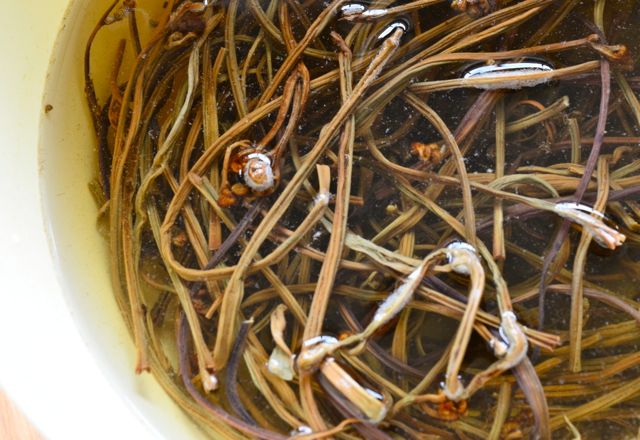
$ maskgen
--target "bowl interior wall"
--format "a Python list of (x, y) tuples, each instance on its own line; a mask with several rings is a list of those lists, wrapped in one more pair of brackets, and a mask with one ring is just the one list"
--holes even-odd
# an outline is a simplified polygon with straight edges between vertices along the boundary
[[(97, 178), (97, 145), (84, 93), (83, 65), (85, 45), (93, 27), (111, 1), (78, 1), (71, 2), (55, 46), (46, 82), (44, 103), (53, 107), (42, 118), (40, 128), (40, 147), (39, 162), (44, 212), (58, 274), (68, 306), (81, 335), (109, 380), (137, 414), (160, 436), (168, 438), (203, 438), (203, 434), (169, 397), (149, 373), (137, 377), (134, 372), (134, 347), (114, 299), (109, 271), (108, 239), (97, 230), (98, 207), (89, 190), (89, 182)], [(105, 77), (113, 63), (118, 41), (118, 33), (127, 30), (125, 22), (114, 25), (115, 32), (104, 33), (96, 39), (92, 69)], [(103, 104), (108, 85), (105, 81), (96, 81), (96, 88)], [(133, 59), (128, 46), (128, 64)], [(105, 423), (117, 423), (117, 419), (111, 422), (105, 414)]]

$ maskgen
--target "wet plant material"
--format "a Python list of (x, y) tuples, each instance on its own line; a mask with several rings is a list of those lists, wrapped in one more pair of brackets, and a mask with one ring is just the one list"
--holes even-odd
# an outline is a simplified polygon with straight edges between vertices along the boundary
[[(117, 0), (108, 7), (88, 41), (85, 62), (85, 88), (98, 143), (98, 177), (92, 186), (100, 203), (100, 222), (107, 225), (112, 255), (112, 279), (119, 306), (136, 342), (136, 372), (149, 371), (188, 414), (215, 438), (552, 438), (632, 436), (638, 432), (637, 408), (640, 403), (638, 283), (640, 279), (640, 109), (636, 60), (640, 43), (634, 29), (640, 21), (635, 2), (523, 0), (374, 2), (234, 0), (204, 3), (172, 0), (160, 4)], [(92, 72), (91, 65), (98, 56), (111, 60), (111, 70)], [(98, 53), (92, 43), (106, 35), (113, 44)]]

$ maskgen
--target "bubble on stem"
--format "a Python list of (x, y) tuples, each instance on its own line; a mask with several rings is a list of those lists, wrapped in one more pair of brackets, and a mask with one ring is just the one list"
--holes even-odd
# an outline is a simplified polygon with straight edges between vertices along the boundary
[(262, 153), (253, 153), (248, 156), (243, 172), (243, 177), (246, 185), (253, 190), (259, 192), (263, 192), (272, 189), (274, 185), (274, 175), (271, 163), (271, 161), (268, 156)]
[(399, 19), (392, 22), (383, 29), (378, 36), (378, 40), (384, 39), (391, 35), (396, 29), (400, 29), (404, 32), (407, 32), (409, 29), (409, 22), (403, 19)]
[[(452, 266), (452, 270), (457, 273), (461, 275), (469, 275), (470, 271), (467, 265), (465, 264), (456, 263), (456, 256), (452, 253), (448, 252), (447, 255), (448, 263)], [(459, 241), (454, 241), (447, 246), (446, 249), (451, 250), (462, 250), (467, 251), (474, 255), (477, 255), (475, 248), (470, 244), (465, 242)]]

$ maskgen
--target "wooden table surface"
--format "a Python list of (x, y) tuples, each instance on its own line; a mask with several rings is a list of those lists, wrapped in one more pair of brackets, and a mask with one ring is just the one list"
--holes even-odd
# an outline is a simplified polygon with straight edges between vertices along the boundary
[(15, 440), (43, 440), (43, 438), (24, 416), (21, 412), (8, 398), (3, 391), (0, 390), (0, 439)]

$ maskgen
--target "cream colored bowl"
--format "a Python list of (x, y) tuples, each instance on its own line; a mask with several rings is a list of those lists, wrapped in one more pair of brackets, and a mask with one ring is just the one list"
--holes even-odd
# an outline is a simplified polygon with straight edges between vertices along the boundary
[[(103, 8), (101, 0), (45, 0), (4, 1), (0, 22), (0, 193), (0, 277), (2, 288), (0, 295), (0, 384), (48, 439), (181, 438), (198, 438), (203, 435), (166, 395), (149, 375), (138, 377), (133, 374), (133, 346), (119, 315), (110, 288), (106, 245), (96, 228), (96, 206), (86, 185), (95, 174), (95, 143), (83, 96), (82, 59), (85, 40)], [(45, 105), (53, 108), (45, 114)]]

